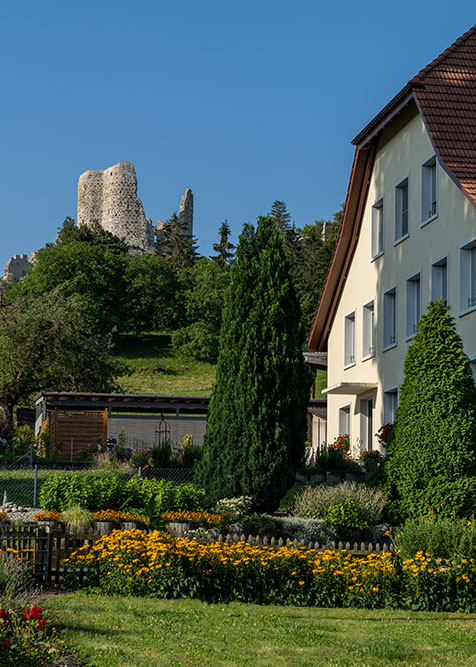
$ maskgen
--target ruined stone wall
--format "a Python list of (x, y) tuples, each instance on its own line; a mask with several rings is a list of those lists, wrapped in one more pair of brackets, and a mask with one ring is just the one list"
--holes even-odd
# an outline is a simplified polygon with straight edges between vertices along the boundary
[[(158, 220), (156, 228), (145, 214), (141, 200), (137, 197), (137, 180), (134, 167), (131, 162), (122, 162), (103, 170), (87, 171), (80, 176), (78, 183), (78, 203), (77, 222), (78, 226), (86, 225), (90, 226), (96, 221), (106, 230), (123, 239), (133, 249), (148, 252), (160, 247), (164, 222)], [(193, 230), (193, 193), (187, 189), (180, 203), (180, 216), (182, 221), (183, 235), (192, 238)]]
[(87, 171), (80, 176), (78, 183), (78, 203), (77, 224), (91, 226), (95, 220), (106, 230), (125, 240), (130, 247), (152, 252), (154, 248), (154, 229), (150, 219), (146, 217), (141, 200), (137, 196), (137, 180), (133, 164), (129, 162), (121, 162), (105, 170)]
[(25, 275), (29, 266), (30, 260), (27, 254), (23, 254), (21, 255), (15, 255), (14, 257), (10, 258), (5, 267), (4, 272), (3, 280), (8, 281), (17, 281)]

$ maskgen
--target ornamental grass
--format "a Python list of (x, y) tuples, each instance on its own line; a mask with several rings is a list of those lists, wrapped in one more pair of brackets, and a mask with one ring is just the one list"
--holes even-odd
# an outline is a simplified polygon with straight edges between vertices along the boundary
[(64, 561), (66, 586), (79, 587), (78, 566), (86, 567), (87, 575), (82, 585), (97, 586), (103, 593), (173, 598), (187, 597), (200, 599), (210, 602), (240, 601), (264, 604), (286, 604), (309, 606), (373, 608), (394, 607), (440, 611), (476, 611), (476, 564), (474, 559), (454, 558), (450, 560), (435, 559), (421, 552), (414, 558), (403, 560), (395, 553), (357, 557), (345, 552), (308, 550), (296, 547), (271, 548), (240, 543), (233, 544), (217, 543), (207, 545), (183, 538), (175, 538), (158, 530), (147, 535), (137, 530), (127, 531), (114, 531), (92, 545), (86, 545)]

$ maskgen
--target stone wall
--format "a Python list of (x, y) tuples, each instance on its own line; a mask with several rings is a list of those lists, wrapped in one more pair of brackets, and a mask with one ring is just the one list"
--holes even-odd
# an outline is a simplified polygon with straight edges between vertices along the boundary
[(30, 261), (28, 255), (24, 254), (20, 255), (16, 255), (9, 260), (5, 266), (3, 279), (6, 281), (17, 281), (26, 274)]

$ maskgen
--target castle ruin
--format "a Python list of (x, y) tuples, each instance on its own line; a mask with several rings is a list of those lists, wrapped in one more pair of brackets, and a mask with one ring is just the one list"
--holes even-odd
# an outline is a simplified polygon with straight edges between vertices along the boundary
[[(77, 224), (90, 226), (97, 222), (105, 230), (124, 240), (132, 252), (153, 252), (161, 248), (165, 223), (159, 219), (155, 226), (145, 214), (141, 200), (137, 197), (137, 181), (134, 165), (130, 162), (122, 162), (103, 170), (92, 170), (84, 172), (78, 179), (78, 195)], [(29, 265), (34, 259), (36, 252), (29, 255), (16, 255), (7, 262), (0, 282), (17, 281), (25, 275)], [(188, 188), (180, 201), (179, 216), (181, 225), (180, 232), (183, 236), (191, 240), (193, 235), (193, 192)]]
[[(152, 252), (161, 246), (164, 224), (160, 219), (155, 226), (145, 214), (141, 200), (137, 197), (137, 178), (132, 162), (122, 162), (103, 170), (86, 171), (78, 179), (78, 199), (77, 222), (78, 226), (91, 226), (96, 220), (103, 229), (121, 238), (136, 252)], [(181, 222), (181, 234), (191, 239), (193, 234), (193, 193), (188, 188), (182, 198), (179, 211)]]

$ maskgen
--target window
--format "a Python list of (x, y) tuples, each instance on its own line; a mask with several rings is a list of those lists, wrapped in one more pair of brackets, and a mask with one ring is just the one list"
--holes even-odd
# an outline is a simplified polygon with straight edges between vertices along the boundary
[(421, 313), (420, 282), (420, 275), (419, 273), (406, 280), (406, 338), (409, 339), (413, 337), (417, 331), (418, 323), (420, 319)]
[(355, 363), (355, 311), (345, 316), (344, 329), (344, 366), (346, 367)]
[(476, 239), (460, 248), (460, 310), (463, 312), (476, 306)]
[(371, 255), (373, 259), (383, 253), (383, 197), (372, 206), (372, 218), (371, 223), (372, 227), (371, 232)]
[(372, 450), (374, 431), (374, 421), (373, 417), (374, 409), (374, 402), (373, 397), (369, 399), (363, 399), (360, 401), (361, 417), (361, 431), (360, 436), (362, 443), (362, 450)]
[(397, 288), (395, 286), (384, 293), (383, 300), (383, 348), (384, 350), (397, 344)]
[(375, 352), (374, 331), (374, 302), (373, 300), (363, 306), (363, 348), (362, 355), (364, 359), (374, 356)]
[(445, 257), (433, 263), (431, 267), (431, 300), (437, 300), (442, 299), (447, 306), (448, 294), (448, 287), (447, 258)]
[(471, 360), (470, 358), (470, 365), (473, 377), (473, 379), (476, 385), (476, 358), (472, 358)]
[(395, 422), (395, 418), (398, 405), (398, 388), (394, 387), (384, 392), (383, 397), (384, 408), (383, 423), (386, 424)]
[(346, 405), (339, 408), (339, 435), (343, 435), (350, 434), (350, 405)]
[(422, 206), (421, 219), (422, 223), (427, 222), (437, 216), (437, 169), (436, 156), (432, 156), (429, 160), (422, 165), (421, 183), (422, 187)]
[(408, 235), (409, 231), (409, 195), (408, 178), (405, 178), (402, 182), (397, 185), (395, 190), (396, 198), (395, 223), (395, 240), (396, 242)]

